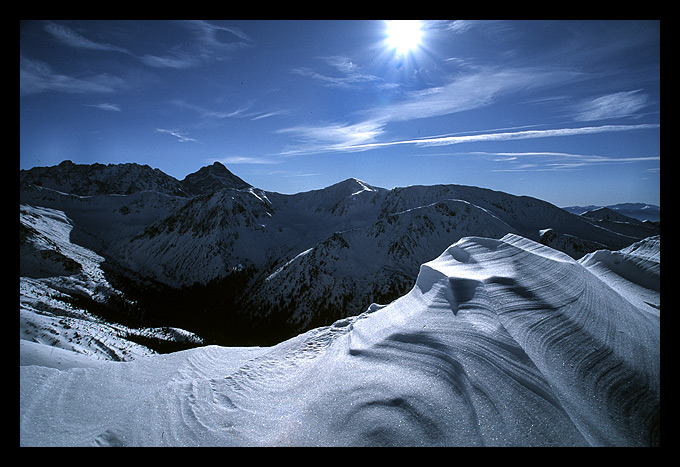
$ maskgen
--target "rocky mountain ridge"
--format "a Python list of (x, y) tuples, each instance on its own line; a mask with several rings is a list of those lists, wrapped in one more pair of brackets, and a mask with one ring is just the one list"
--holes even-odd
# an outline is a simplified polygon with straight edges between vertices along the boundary
[(68, 159), (52, 167), (38, 167), (20, 170), (19, 179), (20, 186), (35, 185), (78, 196), (113, 195), (127, 195), (139, 192), (150, 191), (176, 196), (189, 197), (213, 192), (223, 188), (234, 188), (238, 189), (249, 188), (250, 185), (229, 171), (223, 164), (216, 162), (188, 175), (180, 181), (158, 169), (153, 169), (149, 166), (135, 163), (111, 164), (75, 164)]

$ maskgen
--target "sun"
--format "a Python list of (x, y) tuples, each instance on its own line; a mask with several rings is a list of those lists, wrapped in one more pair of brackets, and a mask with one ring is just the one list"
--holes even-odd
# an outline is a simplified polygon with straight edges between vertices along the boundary
[(403, 55), (414, 51), (420, 46), (421, 40), (423, 34), (421, 21), (417, 20), (393, 20), (385, 22), (387, 27), (386, 32), (387, 36), (386, 41), (388, 46), (394, 49), (397, 54)]

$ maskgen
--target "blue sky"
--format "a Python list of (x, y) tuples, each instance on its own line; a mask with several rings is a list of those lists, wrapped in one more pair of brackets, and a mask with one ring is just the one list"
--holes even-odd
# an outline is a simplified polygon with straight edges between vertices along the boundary
[(660, 204), (660, 25), (659, 21), (422, 21), (402, 46), (394, 43), (389, 20), (343, 21), (27, 21), (20, 25), (20, 168), (55, 165), (68, 158), (76, 163), (137, 163), (149, 165), (179, 179), (219, 160), (233, 172), (258, 188), (289, 194), (324, 187), (351, 177), (385, 188), (410, 185), (465, 184), (537, 197), (560, 206), (633, 202)]

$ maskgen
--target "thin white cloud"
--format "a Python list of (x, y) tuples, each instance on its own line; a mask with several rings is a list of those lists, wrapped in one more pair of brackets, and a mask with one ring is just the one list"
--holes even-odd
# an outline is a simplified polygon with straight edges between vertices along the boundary
[(120, 106), (116, 104), (105, 103), (102, 103), (98, 104), (82, 104), (87, 107), (91, 107), (106, 111), (109, 111), (120, 112), (121, 110)]
[(260, 165), (272, 165), (280, 163), (280, 161), (271, 158), (261, 157), (239, 156), (229, 156), (221, 158), (215, 160), (220, 162), (226, 165), (247, 164)]
[(475, 21), (469, 20), (453, 20), (447, 25), (447, 29), (454, 32), (459, 33), (465, 32), (470, 29), (475, 25)]
[(507, 156), (514, 160), (515, 160), (519, 157), (552, 157), (572, 159), (577, 161), (589, 163), (616, 162), (634, 162), (660, 160), (660, 156), (625, 157), (618, 157), (578, 154), (558, 152), (473, 152), (469, 153), (472, 154), (502, 156)]
[(43, 62), (20, 56), (20, 97), (50, 91), (55, 91), (69, 93), (111, 93), (123, 87), (123, 80), (107, 74), (101, 74), (78, 78), (73, 77), (55, 72), (49, 65)]
[(298, 140), (298, 145), (282, 153), (289, 154), (298, 154), (337, 150), (350, 151), (354, 149), (363, 150), (366, 145), (377, 144), (373, 141), (384, 132), (384, 125), (380, 122), (367, 121), (356, 124), (333, 124), (313, 126), (299, 126), (278, 130), (278, 134), (289, 134)]
[(488, 169), (492, 172), (525, 172), (529, 171), (536, 172), (549, 172), (575, 170), (581, 169), (595, 165), (607, 165), (646, 161), (653, 161), (658, 159), (652, 158), (647, 159), (641, 158), (634, 158), (637, 160), (624, 160), (612, 159), (600, 162), (596, 164), (592, 162), (577, 162), (541, 164), (525, 164), (514, 167), (504, 168), (496, 168)]
[(247, 118), (253, 121), (269, 118), (280, 115), (286, 115), (290, 111), (283, 109), (270, 111), (266, 110), (252, 110), (253, 104), (247, 103), (237, 108), (226, 110), (214, 110), (188, 103), (182, 100), (176, 99), (171, 101), (172, 104), (180, 108), (191, 110), (199, 114), (200, 117), (207, 120), (220, 120), (234, 118)]
[[(233, 51), (251, 46), (250, 38), (237, 28), (217, 26), (205, 21), (191, 21), (186, 20), (176, 22), (192, 32), (194, 36), (192, 41), (175, 46), (163, 55), (145, 55), (139, 58), (146, 65), (157, 68), (163, 68), (182, 69), (194, 67), (205, 63), (228, 58)], [(226, 31), (238, 39), (230, 42), (221, 41), (217, 36), (217, 31)]]
[[(359, 113), (366, 118), (363, 122), (352, 124), (337, 124), (302, 126), (281, 130), (280, 133), (292, 134), (300, 139), (300, 146), (286, 150), (287, 154), (332, 151), (358, 151), (399, 145), (442, 146), (465, 143), (556, 137), (657, 128), (659, 125), (610, 125), (542, 130), (508, 131), (488, 131), (480, 133), (460, 135), (447, 135), (382, 142), (377, 139), (384, 134), (389, 123), (439, 117), (490, 106), (503, 98), (528, 91), (566, 84), (583, 77), (576, 71), (529, 68), (500, 69), (489, 67), (476, 67), (472, 72), (458, 75), (443, 85), (404, 94), (402, 101), (375, 107)], [(582, 106), (580, 110), (581, 117), (598, 118), (608, 115), (631, 115), (646, 104), (646, 96), (633, 92), (616, 94), (590, 102), (590, 107)], [(343, 84), (342, 80), (338, 81), (314, 72), (313, 76), (328, 83)], [(336, 63), (348, 70), (354, 70), (352, 66), (336, 58)]]
[(489, 106), (504, 96), (526, 90), (566, 83), (576, 76), (573, 72), (530, 69), (512, 69), (500, 70), (488, 68), (478, 69), (473, 73), (457, 76), (444, 85), (409, 93), (402, 102), (376, 108), (369, 112), (374, 120), (378, 119), (386, 121), (403, 121), (442, 116)]
[(72, 29), (60, 24), (50, 22), (45, 25), (46, 31), (61, 42), (72, 47), (86, 49), (104, 51), (111, 51), (125, 53), (129, 53), (126, 49), (107, 43), (96, 42), (86, 38)]
[(200, 62), (196, 57), (188, 53), (180, 52), (173, 52), (168, 55), (162, 56), (147, 55), (140, 57), (141, 61), (148, 66), (156, 68), (184, 69), (193, 67), (198, 65)]
[(169, 134), (177, 138), (180, 143), (187, 142), (198, 142), (197, 140), (189, 137), (183, 134), (176, 130), (169, 130), (165, 129), (157, 128), (157, 131), (161, 133)]
[(474, 28), (478, 28), (482, 27), (486, 30), (490, 30), (493, 31), (494, 29), (505, 28), (502, 21), (496, 20), (422, 20), (425, 29), (443, 29), (458, 34), (464, 33)]
[(434, 146), (442, 146), (465, 143), (527, 139), (571, 136), (612, 132), (632, 131), (659, 128), (661, 124), (640, 124), (638, 125), (609, 125), (573, 128), (565, 128), (542, 130), (529, 130), (513, 132), (500, 132), (466, 135), (448, 136), (412, 139), (387, 142), (368, 143), (350, 146), (342, 149), (353, 150), (368, 149), (401, 145)]
[(357, 73), (352, 73), (340, 76), (332, 76), (323, 74), (309, 68), (302, 67), (290, 70), (292, 73), (311, 78), (323, 85), (328, 87), (351, 88), (361, 83), (383, 81), (374, 75)]
[(328, 63), (339, 71), (346, 74), (350, 74), (357, 73), (359, 69), (358, 65), (352, 62), (352, 60), (346, 57), (342, 56), (333, 56), (325, 58)]
[[(230, 52), (250, 45), (251, 40), (248, 36), (237, 28), (214, 25), (205, 21), (193, 20), (183, 20), (176, 23), (193, 34), (193, 40), (173, 47), (165, 53), (160, 55), (148, 54), (136, 57), (143, 63), (150, 67), (159, 68), (184, 69), (194, 67), (208, 61), (223, 59)], [(62, 43), (75, 48), (126, 53), (135, 56), (132, 52), (124, 48), (111, 44), (94, 41), (82, 35), (72, 28), (49, 21), (44, 27), (47, 32)], [(217, 31), (226, 31), (236, 39), (233, 41), (221, 41), (217, 36)]]
[(245, 42), (252, 42), (251, 38), (241, 30), (234, 27), (228, 27), (215, 25), (203, 20), (183, 20), (182, 24), (195, 30), (202, 41), (216, 47), (221, 47), (230, 44), (220, 41), (216, 36), (217, 31), (225, 31)]
[[(297, 136), (302, 144), (299, 148), (290, 148), (287, 153), (307, 153), (311, 151), (340, 150), (362, 150), (377, 147), (404, 144), (453, 144), (468, 139), (479, 139), (495, 137), (490, 135), (472, 135), (456, 137), (429, 138), (416, 141), (407, 140), (384, 143), (376, 142), (378, 137), (383, 134), (388, 123), (437, 117), (479, 108), (491, 105), (502, 96), (523, 90), (565, 82), (573, 78), (573, 73), (561, 71), (544, 71), (532, 69), (516, 69), (502, 70), (478, 68), (474, 73), (458, 76), (444, 85), (407, 93), (401, 102), (375, 107), (360, 113), (366, 117), (362, 122), (351, 124), (303, 125), (278, 131)], [(337, 85), (345, 83), (344, 78), (329, 78), (310, 71), (315, 78)]]
[(648, 105), (649, 101), (647, 95), (641, 93), (639, 89), (634, 91), (614, 93), (583, 102), (577, 106), (575, 119), (578, 121), (593, 121), (614, 118), (622, 118), (634, 116), (642, 109)]
[(254, 121), (281, 115), (286, 115), (290, 113), (290, 111), (288, 110), (275, 110), (277, 111), (272, 111), (260, 113), (252, 113), (249, 115), (250, 119)]
[(171, 101), (172, 104), (178, 107), (194, 111), (199, 114), (201, 118), (210, 119), (215, 119), (220, 120), (229, 118), (242, 117), (251, 106), (251, 103), (238, 108), (226, 111), (217, 111), (200, 106), (188, 103), (182, 100), (176, 99)]
[(350, 58), (342, 56), (332, 56), (328, 57), (321, 57), (325, 64), (329, 66), (336, 73), (335, 75), (325, 74), (307, 67), (292, 68), (290, 72), (298, 75), (311, 78), (326, 87), (349, 88), (353, 88), (362, 83), (384, 83), (383, 79), (375, 75), (361, 72), (361, 67), (352, 61)]
[[(385, 132), (384, 123), (380, 121), (367, 121), (356, 124), (333, 124), (314, 126), (299, 126), (278, 130), (278, 134), (289, 134), (297, 139), (297, 144), (280, 152), (281, 155), (310, 154), (335, 151), (340, 152), (353, 152), (397, 146), (411, 145), (421, 147), (446, 146), (457, 144), (558, 137), (564, 137), (593, 134), (644, 130), (660, 128), (660, 124), (616, 125), (609, 125), (541, 130), (501, 131), (481, 132), (473, 134), (463, 134), (436, 136), (381, 142), (375, 140)], [(513, 156), (520, 155), (513, 152)]]
[(267, 173), (267, 175), (288, 178), (300, 178), (315, 177), (323, 175), (323, 173), (305, 173), (293, 172), (285, 170), (279, 170), (275, 171), (271, 171)]
[[(465, 154), (495, 157), (490, 161), (506, 163), (509, 167), (491, 169), (493, 172), (546, 171), (571, 170), (598, 165), (623, 164), (641, 162), (660, 162), (660, 156), (618, 157), (578, 154), (558, 152), (466, 152)], [(534, 161), (529, 163), (525, 160), (530, 159)]]

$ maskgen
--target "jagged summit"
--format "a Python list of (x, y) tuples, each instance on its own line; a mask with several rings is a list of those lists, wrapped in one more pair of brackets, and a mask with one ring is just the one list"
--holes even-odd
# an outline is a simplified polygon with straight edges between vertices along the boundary
[(20, 187), (24, 188), (33, 185), (79, 196), (86, 196), (120, 194), (129, 194), (145, 191), (152, 191), (177, 196), (190, 197), (208, 193), (227, 188), (240, 189), (252, 188), (252, 186), (228, 170), (223, 164), (216, 162), (188, 175), (180, 181), (156, 168), (135, 163), (113, 164), (76, 164), (68, 159), (55, 166), (47, 167), (36, 167), (26, 170), (20, 170)]
[(188, 175), (180, 182), (183, 188), (188, 195), (193, 196), (207, 193), (221, 189), (226, 188), (244, 189), (253, 187), (252, 186), (231, 172), (222, 164), (216, 161), (212, 165), (203, 167), (196, 172)]
[(154, 191), (174, 195), (182, 195), (183, 191), (179, 181), (157, 169), (135, 163), (111, 164), (76, 164), (69, 160), (65, 160), (56, 166), (48, 167), (36, 167), (26, 170), (20, 170), (20, 187), (26, 187), (30, 185), (40, 186), (62, 192), (80, 196), (106, 195), (113, 194), (129, 194), (144, 191)]

